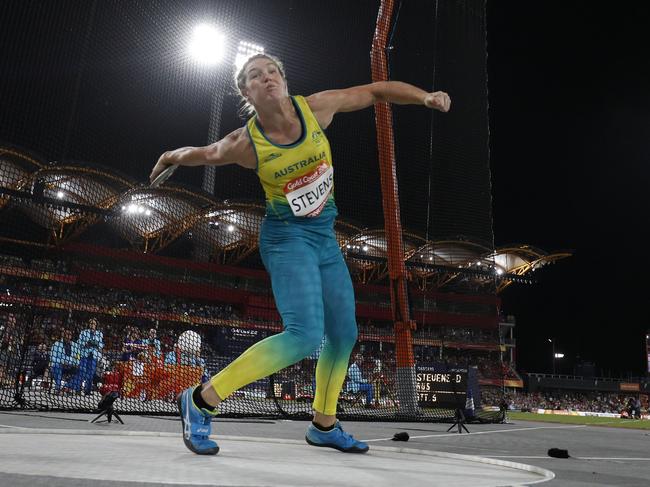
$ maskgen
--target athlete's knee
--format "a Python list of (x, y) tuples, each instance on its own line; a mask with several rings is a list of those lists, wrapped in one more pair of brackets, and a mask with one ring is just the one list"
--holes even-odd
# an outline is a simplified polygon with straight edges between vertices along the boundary
[(323, 329), (310, 329), (298, 331), (293, 333), (295, 344), (294, 353), (301, 358), (307, 357), (320, 347), (323, 336)]
[(356, 342), (358, 337), (358, 327), (355, 320), (348, 320), (344, 326), (340, 326), (335, 332), (328, 335), (328, 340), (330, 343), (338, 348), (352, 348)]
[(344, 344), (350, 347), (353, 347), (357, 340), (358, 336), (358, 328), (356, 320), (348, 325), (342, 333), (342, 337), (341, 339)]

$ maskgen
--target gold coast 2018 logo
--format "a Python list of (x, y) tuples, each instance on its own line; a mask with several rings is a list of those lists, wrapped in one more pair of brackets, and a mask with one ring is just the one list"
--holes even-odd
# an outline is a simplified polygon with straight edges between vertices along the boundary
[(312, 140), (316, 145), (320, 145), (322, 142), (322, 132), (319, 130), (317, 130), (312, 132)]

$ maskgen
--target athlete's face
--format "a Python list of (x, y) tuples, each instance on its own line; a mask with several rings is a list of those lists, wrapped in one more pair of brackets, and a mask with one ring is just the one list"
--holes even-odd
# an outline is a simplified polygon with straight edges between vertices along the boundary
[(246, 79), (245, 90), (242, 92), (249, 102), (254, 106), (273, 100), (277, 100), (282, 98), (288, 96), (286, 83), (280, 71), (275, 63), (269, 59), (265, 58), (258, 58), (250, 62), (246, 67)]

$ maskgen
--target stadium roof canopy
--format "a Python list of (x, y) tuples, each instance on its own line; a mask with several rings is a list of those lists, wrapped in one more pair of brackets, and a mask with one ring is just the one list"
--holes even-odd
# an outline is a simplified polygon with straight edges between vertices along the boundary
[(219, 253), (222, 263), (236, 264), (256, 250), (259, 230), (265, 211), (264, 205), (254, 203), (232, 202), (223, 202), (214, 205), (202, 213), (198, 219), (193, 224), (190, 235), (198, 253), (206, 258)]
[[(0, 166), (2, 169), (0, 172), (0, 188), (4, 190), (20, 190), (29, 185), (30, 179), (30, 175), (46, 165), (45, 161), (22, 150), (7, 146), (0, 146)], [(0, 198), (0, 209), (9, 201), (4, 192)]]
[[(112, 207), (119, 196), (134, 185), (134, 181), (116, 174), (111, 170), (80, 162), (69, 162), (59, 165), (47, 165), (43, 158), (24, 151), (3, 146), (0, 150), (0, 188), (15, 191), (14, 195), (18, 201), (23, 202), (19, 206), (33, 221), (51, 231), (51, 237), (58, 242), (70, 238), (97, 221), (105, 211)], [(20, 197), (24, 195), (30, 196), (28, 200)]]
[(195, 225), (205, 213), (205, 208), (214, 205), (215, 201), (202, 194), (193, 192), (179, 187), (165, 186), (154, 188), (142, 186), (133, 188), (118, 197), (114, 205), (114, 216), (110, 221), (111, 226), (135, 247), (145, 252), (154, 252), (163, 248)]
[[(93, 164), (69, 163), (62, 165), (46, 165), (41, 158), (16, 149), (0, 147), (0, 191), (0, 205), (13, 195), (17, 205), (38, 224), (51, 230), (55, 241), (67, 240), (102, 218), (135, 248), (143, 252), (157, 252), (182, 236), (192, 241), (195, 257), (205, 260), (217, 258), (224, 263), (237, 264), (257, 249), (259, 232), (265, 208), (259, 203), (225, 201), (219, 202), (207, 194), (170, 184), (156, 188), (140, 185), (109, 170)], [(510, 245), (494, 249), (485, 244), (458, 237), (446, 240), (430, 241), (412, 233), (404, 233), (402, 258), (411, 277), (418, 280), (421, 287), (492, 287), (499, 292), (513, 282), (526, 282), (523, 276), (549, 263), (571, 255), (567, 252), (551, 254), (528, 245)], [(351, 270), (363, 282), (380, 280), (388, 274), (388, 243), (384, 229), (365, 229), (339, 218), (335, 225), (336, 237)]]

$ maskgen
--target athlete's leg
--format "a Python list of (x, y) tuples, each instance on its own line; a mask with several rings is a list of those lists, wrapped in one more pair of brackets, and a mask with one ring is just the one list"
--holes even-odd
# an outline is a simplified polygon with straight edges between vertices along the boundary
[(185, 445), (192, 451), (201, 454), (216, 454), (220, 448), (210, 438), (210, 415), (216, 414), (215, 410), (210, 411), (206, 406), (215, 406), (237, 389), (286, 367), (306, 357), (319, 346), (323, 335), (323, 308), (320, 273), (318, 266), (318, 249), (302, 238), (299, 230), (292, 232), (285, 231), (285, 235), (274, 235), (278, 238), (265, 241), (261, 239), (260, 252), (271, 277), (276, 306), (283, 320), (284, 331), (257, 343), (247, 350), (200, 389), (190, 388), (179, 395), (178, 404), (183, 424)]
[(323, 257), (321, 263), (321, 273), (323, 284), (323, 296), (325, 315), (325, 344), (319, 358), (316, 373), (316, 392), (314, 402), (314, 424), (309, 425), (305, 439), (309, 445), (334, 448), (347, 453), (365, 453), (370, 449), (367, 444), (356, 439), (342, 429), (335, 416), (338, 398), (347, 370), (350, 354), (357, 338), (357, 326), (355, 316), (354, 293), (349, 273), (342, 256), (334, 235), (323, 246)]
[(285, 240), (279, 245), (262, 245), (261, 252), (266, 266), (271, 276), (273, 293), (278, 310), (282, 318), (284, 331), (261, 341), (249, 348), (233, 362), (211, 379), (210, 383), (219, 397), (223, 400), (237, 389), (295, 363), (312, 353), (321, 344), (324, 318), (321, 288), (321, 277), (318, 265), (318, 249), (311, 246), (298, 235)]
[(323, 249), (324, 257), (321, 266), (321, 273), (323, 284), (323, 298), (325, 318), (325, 344), (318, 361), (316, 371), (316, 390), (313, 407), (317, 415), (317, 422), (324, 421), (323, 427), (334, 423), (338, 399), (347, 371), (350, 354), (356, 342), (358, 329), (356, 321), (354, 291), (349, 272), (337, 243), (335, 239), (330, 239)]

